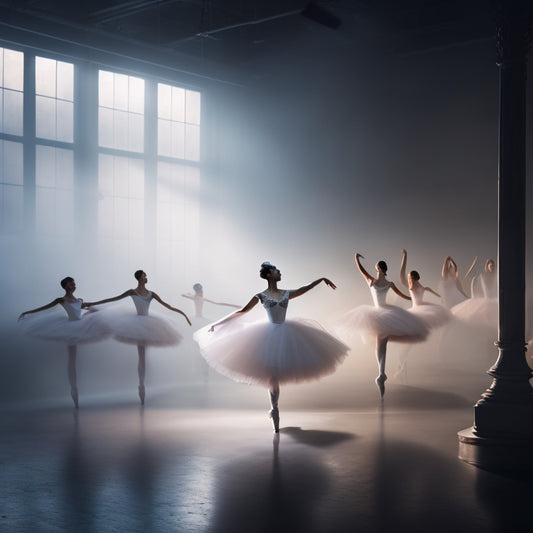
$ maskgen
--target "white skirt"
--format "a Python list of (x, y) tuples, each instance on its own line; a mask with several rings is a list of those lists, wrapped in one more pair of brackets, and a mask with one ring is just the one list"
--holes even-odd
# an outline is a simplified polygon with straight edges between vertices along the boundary
[(67, 314), (57, 311), (26, 315), (19, 323), (23, 332), (30, 336), (44, 340), (61, 342), (70, 345), (89, 343), (96, 342), (106, 338), (111, 334), (110, 328), (104, 317), (98, 312), (85, 312), (79, 320), (69, 320)]
[(361, 305), (347, 312), (338, 322), (337, 330), (342, 337), (351, 341), (356, 334), (377, 336), (383, 338), (387, 337), (390, 341), (411, 343), (422, 342), (428, 337), (429, 327), (420, 317), (409, 311), (393, 305), (387, 305), (379, 307), (371, 305)]
[(456, 318), (468, 324), (480, 326), (485, 326), (497, 328), (499, 315), (498, 300), (494, 298), (488, 298), (480, 297), (478, 298), (471, 298), (453, 307), (451, 311)]
[(194, 339), (199, 345), (201, 353), (208, 363), (220, 373), (237, 381), (252, 384), (259, 384), (268, 386), (273, 382), (283, 383), (316, 380), (323, 376), (333, 373), (346, 356), (349, 348), (344, 344), (324, 330), (320, 324), (310, 320), (292, 319), (279, 324), (262, 321), (247, 323), (235, 320), (216, 327), (215, 332), (209, 332), (210, 325), (195, 332)]

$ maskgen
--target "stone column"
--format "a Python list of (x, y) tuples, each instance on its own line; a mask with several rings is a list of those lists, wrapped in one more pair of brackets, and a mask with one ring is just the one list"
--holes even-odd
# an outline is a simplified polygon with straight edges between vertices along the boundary
[(474, 426), (459, 432), (459, 458), (485, 468), (499, 470), (533, 469), (531, 454), (533, 447), (533, 389), (529, 383), (532, 373), (526, 361), (525, 326), (525, 233), (526, 223), (525, 196), (526, 192), (525, 173), (526, 151), (526, 62), (530, 44), (532, 9), (530, 3), (519, 0), (500, 0), (497, 12), (497, 46), (500, 81), (499, 154), (498, 280), (499, 308), (498, 359), (488, 372), (494, 380), (475, 405)]

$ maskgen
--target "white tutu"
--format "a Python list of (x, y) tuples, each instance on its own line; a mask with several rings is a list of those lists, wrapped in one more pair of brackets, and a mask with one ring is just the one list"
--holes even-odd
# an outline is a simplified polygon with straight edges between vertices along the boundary
[(343, 337), (352, 340), (355, 334), (387, 337), (391, 341), (413, 343), (425, 341), (430, 330), (422, 319), (411, 312), (399, 307), (391, 305), (374, 306), (370, 305), (361, 305), (349, 311), (339, 320), (338, 327), (339, 334)]
[(71, 320), (63, 313), (57, 310), (50, 312), (43, 312), (36, 314), (26, 315), (19, 323), (23, 332), (30, 336), (44, 340), (61, 342), (69, 345), (89, 343), (98, 341), (110, 336), (110, 328), (101, 314), (97, 312), (83, 312), (80, 319)]
[(179, 344), (182, 339), (174, 324), (168, 319), (157, 314), (143, 315), (139, 315), (132, 311), (125, 312), (106, 312), (105, 315), (114, 338), (119, 341), (124, 343), (148, 346), (171, 346)]
[(426, 325), (430, 329), (441, 327), (451, 321), (453, 317), (452, 313), (446, 308), (440, 305), (426, 302), (415, 305), (409, 310), (409, 312), (420, 318)]
[(194, 339), (199, 345), (201, 353), (208, 363), (220, 373), (237, 381), (252, 384), (260, 384), (269, 386), (272, 380), (276, 380), (280, 383), (310, 381), (332, 373), (345, 357), (349, 348), (324, 330), (317, 322), (300, 319), (288, 320), (282, 323), (273, 323), (264, 321), (249, 323), (244, 323), (236, 319), (215, 328), (215, 332), (209, 332), (210, 325), (195, 332)]
[(498, 327), (498, 322), (499, 311), (498, 304), (498, 300), (493, 298), (478, 297), (480, 298), (471, 298), (453, 307), (451, 311), (456, 318), (468, 324), (481, 326)]

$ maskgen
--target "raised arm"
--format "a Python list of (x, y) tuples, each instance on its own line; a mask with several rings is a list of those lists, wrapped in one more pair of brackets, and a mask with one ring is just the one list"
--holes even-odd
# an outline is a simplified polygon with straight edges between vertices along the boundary
[(329, 279), (325, 278), (320, 278), (308, 284), (290, 292), (289, 296), (289, 300), (304, 294), (319, 284), (319, 283), (324, 282), (325, 284), (333, 289), (336, 289), (336, 287)]
[(405, 294), (397, 288), (397, 287), (392, 281), (390, 286), (393, 291), (399, 296), (404, 299), (409, 300), (411, 300), (411, 297)]
[(116, 301), (123, 299), (134, 294), (134, 289), (130, 289), (117, 296), (101, 300), (94, 302), (84, 302), (83, 307), (89, 307), (97, 305), (99, 305)]
[(239, 310), (227, 316), (214, 324), (210, 327), (209, 331), (214, 331), (214, 328), (237, 317), (247, 313), (257, 304), (258, 300), (257, 296), (254, 296), (246, 305)]
[(159, 297), (159, 295), (152, 291), (152, 295), (154, 299), (160, 303), (162, 305), (170, 310), (180, 314), (183, 315), (190, 327), (192, 325), (188, 317), (184, 312), (179, 309), (175, 308), (164, 301)]
[(402, 283), (405, 287), (408, 287), (408, 282), (406, 274), (407, 253), (405, 249), (402, 249), (402, 257), (400, 271), (400, 279)]
[(361, 254), (357, 253), (355, 255), (355, 261), (358, 268), (361, 273), (366, 280), (369, 284), (374, 281), (375, 281), (375, 278), (368, 273), (362, 265), (360, 261), (360, 258), (364, 258)]
[(18, 321), (22, 320), (27, 314), (30, 314), (39, 312), (44, 310), (49, 309), (59, 304), (63, 301), (63, 297), (60, 297), (47, 304), (37, 308), (30, 310), (24, 312), (19, 316)]
[(472, 271), (477, 262), (478, 258), (476, 255), (472, 263), (466, 273), (464, 277), (465, 281), (466, 280)]
[(442, 268), (441, 276), (443, 279), (447, 279), (448, 275), (448, 265), (451, 263), (455, 268), (457, 274), (457, 268), (455, 263), (453, 259), (449, 255), (445, 257)]

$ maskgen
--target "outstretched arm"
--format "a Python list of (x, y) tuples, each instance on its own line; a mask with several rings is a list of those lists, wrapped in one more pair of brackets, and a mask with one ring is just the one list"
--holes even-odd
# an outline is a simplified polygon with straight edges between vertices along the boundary
[(319, 278), (311, 283), (292, 291), (290, 291), (289, 298), (290, 299), (300, 296), (304, 294), (316, 286), (323, 281), (325, 284), (333, 289), (336, 289), (336, 287), (329, 279), (325, 278)]
[(355, 261), (358, 268), (361, 273), (366, 280), (369, 284), (374, 281), (375, 281), (375, 278), (368, 273), (362, 265), (360, 261), (360, 258), (364, 258), (361, 254), (357, 253), (355, 255)]
[(182, 294), (181, 296), (188, 299), (194, 300), (194, 296), (190, 294)]
[(206, 302), (216, 305), (223, 306), (231, 307), (233, 308), (240, 309), (240, 306), (233, 304), (222, 302), (216, 302), (206, 298), (203, 298), (203, 301)]
[(406, 269), (407, 253), (405, 249), (402, 249), (402, 258), (400, 270), (400, 279), (402, 283), (405, 287), (408, 287), (408, 282), (406, 274)]
[(248, 312), (257, 304), (258, 300), (257, 296), (254, 296), (244, 307), (237, 311), (227, 316), (211, 326), (209, 331), (213, 332), (215, 327), (220, 325), (231, 320)]
[(391, 288), (396, 294), (402, 298), (407, 300), (411, 300), (411, 297), (405, 294), (398, 289), (396, 285), (392, 282), (391, 283)]
[(57, 298), (51, 302), (43, 306), (30, 310), (26, 311), (22, 313), (21, 314), (18, 319), (19, 321), (23, 319), (27, 314), (30, 314), (42, 311), (53, 307), (56, 305), (60, 304), (63, 300), (62, 296), (61, 298)]
[(84, 302), (83, 307), (89, 307), (93, 306), (107, 303), (120, 300), (125, 298), (134, 294), (134, 290), (133, 289), (129, 289), (120, 295), (113, 297), (101, 300), (94, 302)]
[(156, 293), (152, 291), (152, 295), (155, 300), (157, 301), (162, 305), (170, 310), (178, 313), (184, 316), (190, 327), (192, 325), (188, 317), (184, 312), (179, 309), (173, 307), (161, 299)]

